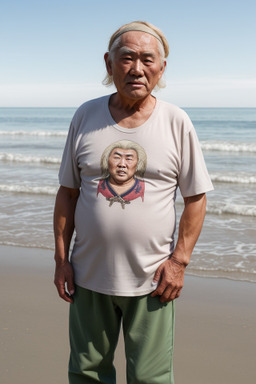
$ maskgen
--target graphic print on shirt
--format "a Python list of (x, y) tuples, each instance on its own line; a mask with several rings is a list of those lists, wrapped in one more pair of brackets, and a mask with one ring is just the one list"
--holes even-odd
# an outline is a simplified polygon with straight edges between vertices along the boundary
[(120, 140), (109, 145), (104, 151), (101, 158), (101, 168), (102, 176), (98, 186), (97, 195), (102, 194), (109, 203), (110, 208), (115, 203), (120, 203), (122, 208), (125, 209), (125, 206), (131, 203), (131, 201), (140, 197), (144, 202), (144, 194), (145, 186), (143, 178), (146, 169), (147, 161), (147, 156), (145, 150), (138, 144), (132, 141), (126, 140)]

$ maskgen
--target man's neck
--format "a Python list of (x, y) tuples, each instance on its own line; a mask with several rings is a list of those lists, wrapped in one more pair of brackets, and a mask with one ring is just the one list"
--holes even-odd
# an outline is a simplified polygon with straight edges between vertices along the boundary
[(109, 102), (109, 109), (112, 116), (116, 123), (121, 126), (125, 128), (135, 128), (141, 125), (148, 120), (152, 113), (155, 107), (156, 100), (151, 94), (146, 98), (142, 100), (124, 100), (120, 97), (118, 93), (112, 95)]
[(108, 181), (110, 186), (119, 196), (126, 192), (134, 186), (136, 180), (133, 178), (124, 183), (118, 183), (116, 182), (110, 177)]

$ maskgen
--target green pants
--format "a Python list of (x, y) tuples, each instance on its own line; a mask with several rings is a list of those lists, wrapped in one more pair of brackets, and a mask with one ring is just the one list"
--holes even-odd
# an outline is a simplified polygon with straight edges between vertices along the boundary
[(149, 295), (134, 297), (123, 297), (100, 294), (77, 286), (74, 301), (70, 308), (70, 344), (71, 350), (69, 368), (69, 384), (116, 384), (116, 374), (113, 364), (114, 354), (118, 340), (121, 323), (123, 329), (127, 367), (127, 384), (173, 384), (173, 356), (174, 334), (174, 301), (163, 305), (157, 297), (153, 298)]

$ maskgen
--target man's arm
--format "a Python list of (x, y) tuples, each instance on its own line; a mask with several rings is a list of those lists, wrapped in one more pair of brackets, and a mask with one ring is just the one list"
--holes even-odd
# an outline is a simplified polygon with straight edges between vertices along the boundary
[(189, 262), (194, 247), (200, 234), (202, 228), (206, 210), (206, 198), (205, 194), (201, 194), (192, 197), (184, 198), (185, 207), (180, 220), (178, 238), (176, 246), (171, 258), (167, 260), (162, 264), (160, 265), (155, 274), (154, 281), (158, 283), (156, 290), (152, 293), (152, 297), (159, 295), (161, 302), (169, 302), (180, 296), (184, 281), (184, 275), (185, 269)]
[(72, 189), (61, 186), (58, 191), (56, 198), (54, 214), (54, 225), (55, 247), (55, 259), (56, 265), (54, 282), (57, 288), (60, 297), (66, 301), (72, 303), (72, 296), (74, 292), (74, 280), (73, 269), (69, 261), (69, 252), (70, 244), (74, 230), (74, 215), (77, 201), (80, 192), (79, 189)]

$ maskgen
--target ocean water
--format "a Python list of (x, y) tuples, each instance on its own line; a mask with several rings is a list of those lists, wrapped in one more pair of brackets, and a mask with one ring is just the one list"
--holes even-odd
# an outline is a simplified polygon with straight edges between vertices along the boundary
[[(186, 109), (195, 126), (215, 190), (207, 195), (208, 200), (207, 213), (202, 233), (196, 246), (187, 272), (196, 275), (222, 277), (256, 282), (256, 109), (240, 109), (192, 108)], [(0, 244), (54, 250), (54, 241), (52, 227), (52, 218), (55, 196), (58, 186), (58, 171), (70, 121), (75, 110), (74, 108), (0, 108), (0, 239)], [(182, 210), (182, 199), (178, 194), (177, 203), (178, 218)]]

